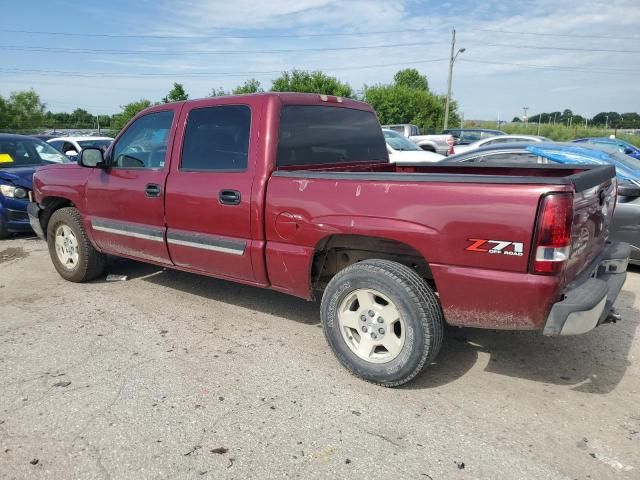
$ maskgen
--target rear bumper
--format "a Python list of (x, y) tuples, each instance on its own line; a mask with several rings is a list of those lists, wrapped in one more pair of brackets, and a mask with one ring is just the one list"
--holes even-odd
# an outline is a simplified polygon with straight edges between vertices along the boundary
[(628, 244), (620, 242), (609, 243), (591, 270), (586, 272), (589, 276), (578, 279), (567, 287), (561, 301), (554, 304), (551, 309), (543, 331), (544, 335), (574, 335), (586, 333), (605, 321), (611, 312), (614, 303), (626, 279), (626, 272), (631, 250)]
[(39, 205), (35, 202), (30, 202), (27, 207), (27, 212), (29, 219), (30, 226), (40, 239), (45, 240), (45, 236), (41, 225), (39, 216), (42, 210)]

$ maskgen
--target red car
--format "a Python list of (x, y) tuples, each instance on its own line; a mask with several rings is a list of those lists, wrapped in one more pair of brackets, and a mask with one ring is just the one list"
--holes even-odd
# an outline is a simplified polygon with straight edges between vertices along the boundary
[(449, 165), (399, 167), (389, 163), (383, 134), (374, 112), (367, 104), (337, 97), (308, 94), (269, 93), (204, 99), (153, 106), (132, 120), (105, 154), (96, 149), (84, 149), (78, 165), (41, 168), (34, 177), (35, 201), (29, 208), (32, 225), (48, 243), (53, 264), (64, 279), (80, 283), (103, 274), (105, 253), (276, 290), (307, 299), (321, 298), (321, 317), (327, 341), (342, 364), (358, 376), (381, 385), (393, 386), (408, 382), (439, 354), (445, 324), (497, 329), (540, 330), (549, 335), (582, 333), (616, 317), (611, 308), (625, 280), (629, 246), (606, 241), (617, 195), (614, 167), (546, 166), (509, 167)]

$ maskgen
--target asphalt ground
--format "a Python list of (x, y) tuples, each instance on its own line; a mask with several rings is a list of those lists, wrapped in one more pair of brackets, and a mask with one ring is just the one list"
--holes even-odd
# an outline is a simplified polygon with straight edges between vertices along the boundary
[(449, 329), (438, 361), (405, 387), (384, 390), (353, 377), (339, 365), (326, 344), (320, 327), (318, 305), (273, 292), (123, 260), (112, 260), (107, 273), (128, 275), (128, 281), (73, 284), (62, 280), (54, 270), (44, 243), (28, 235), (0, 241), (0, 479), (42, 479), (324, 478), (525, 479), (640, 479), (640, 343), (635, 335), (640, 319), (640, 269), (632, 270), (616, 305), (624, 320), (576, 337), (546, 338), (537, 333)]

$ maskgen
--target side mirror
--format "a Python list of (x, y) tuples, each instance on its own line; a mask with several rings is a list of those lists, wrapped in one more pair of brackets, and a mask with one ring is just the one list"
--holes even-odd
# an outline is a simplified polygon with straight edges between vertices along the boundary
[(98, 148), (86, 148), (81, 152), (79, 164), (84, 167), (92, 168), (99, 167), (103, 168), (106, 166), (102, 150)]
[(632, 197), (640, 197), (640, 187), (628, 182), (623, 182), (618, 185), (618, 190), (617, 192), (619, 196)]
[(633, 149), (629, 148), (630, 147), (626, 147), (623, 149), (623, 153), (628, 154), (626, 155), (630, 155), (634, 152)]

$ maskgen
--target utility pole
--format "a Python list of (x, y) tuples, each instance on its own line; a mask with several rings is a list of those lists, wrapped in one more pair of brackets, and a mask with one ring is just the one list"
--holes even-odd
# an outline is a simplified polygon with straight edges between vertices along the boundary
[(608, 120), (609, 116), (607, 115), (606, 114), (605, 129), (608, 129)]
[(465, 52), (465, 48), (460, 48), (454, 55), (455, 47), (455, 42), (456, 32), (454, 27), (452, 30), (452, 35), (451, 50), (449, 67), (448, 78), (448, 84), (446, 101), (445, 108), (444, 129), (447, 129), (448, 125), (448, 120), (450, 107), (451, 95), (452, 82), (453, 66), (458, 54)]
[(539, 114), (537, 130), (537, 135), (540, 136), (540, 132), (541, 122), (542, 114)]
[(522, 107), (523, 109), (523, 120), (525, 124), (528, 124), (528, 121), (527, 112), (529, 108), (530, 107)]

